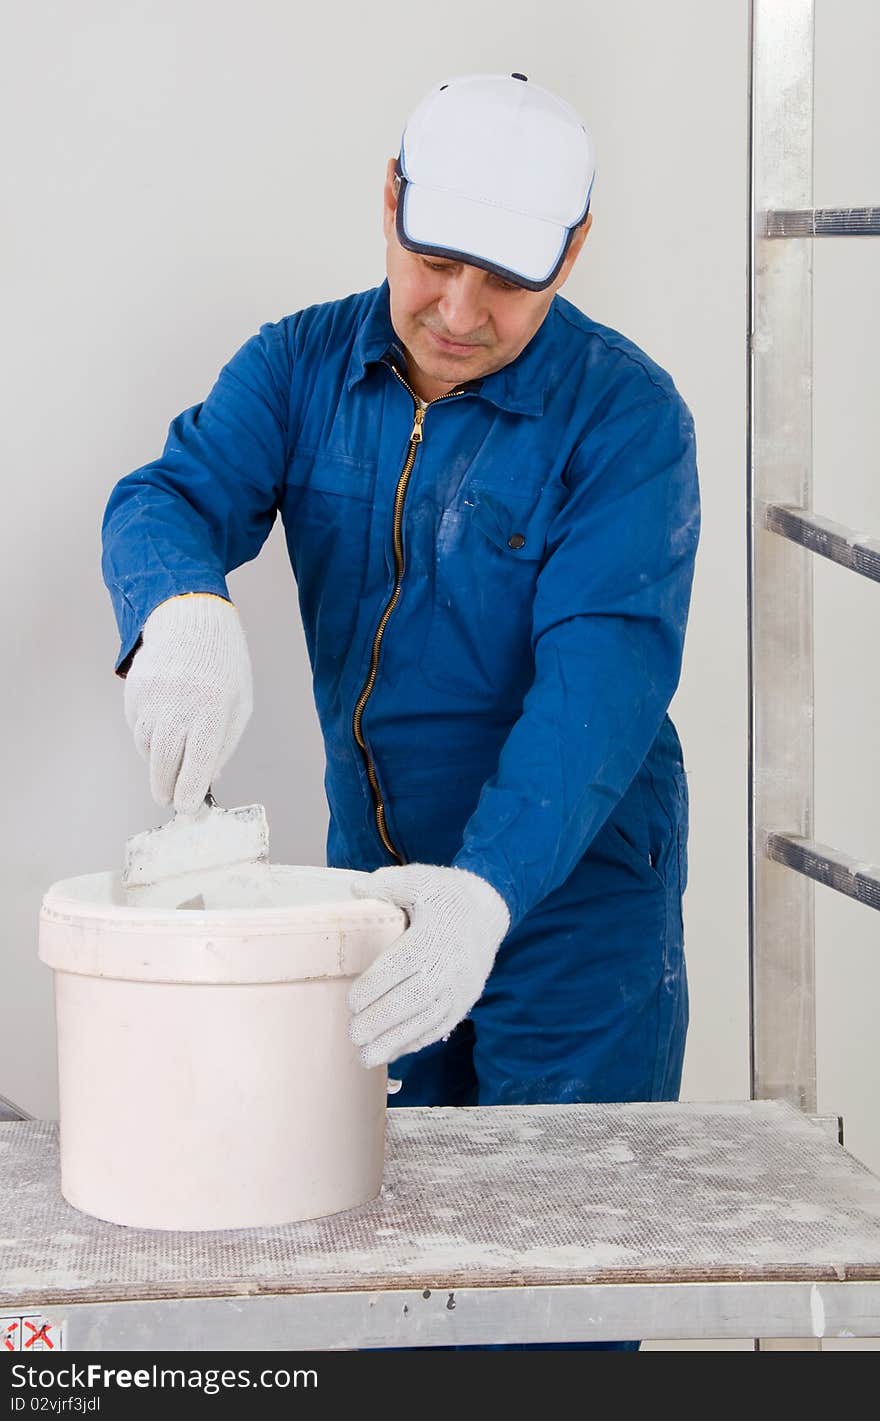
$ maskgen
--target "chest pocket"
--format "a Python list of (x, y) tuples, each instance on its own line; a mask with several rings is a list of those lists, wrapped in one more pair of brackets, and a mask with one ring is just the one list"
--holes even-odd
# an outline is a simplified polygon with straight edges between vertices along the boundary
[(368, 563), (376, 472), (374, 465), (326, 452), (299, 451), (288, 473), (283, 515), (289, 555), (297, 583), (304, 633), (313, 663), (318, 660), (324, 673), (339, 669), (348, 652), (364, 592)]
[(562, 489), (526, 494), (485, 489), (472, 483), (454, 504), (443, 511), (437, 530), (433, 574), (431, 618), (421, 661), (421, 671), (427, 683), (472, 701), (495, 702), (528, 688), (534, 669), (531, 647), (532, 611), (537, 576), (547, 553), (548, 530), (565, 494)]

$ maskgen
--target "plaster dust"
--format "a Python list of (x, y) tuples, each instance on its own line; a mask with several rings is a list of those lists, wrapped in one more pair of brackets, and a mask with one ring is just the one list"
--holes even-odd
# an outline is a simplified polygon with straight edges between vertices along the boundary
[[(311, 1222), (266, 1229), (168, 1235), (108, 1226), (74, 1213), (58, 1193), (55, 1130), (49, 1122), (17, 1122), (0, 1126), (0, 1165), (6, 1184), (0, 1206), (0, 1301), (195, 1296), (409, 1287), (512, 1286), (614, 1282), (796, 1280), (814, 1284), (813, 1326), (823, 1327), (821, 1285), (828, 1280), (880, 1280), (880, 1181), (815, 1124), (781, 1101), (576, 1106), (403, 1108), (389, 1112), (385, 1175), (381, 1193), (371, 1203)], [(714, 1161), (714, 1173), (695, 1178), (689, 1149), (700, 1159)]]

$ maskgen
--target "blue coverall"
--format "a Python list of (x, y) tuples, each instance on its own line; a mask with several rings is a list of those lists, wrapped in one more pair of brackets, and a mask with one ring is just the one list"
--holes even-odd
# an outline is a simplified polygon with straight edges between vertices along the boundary
[(507, 902), (512, 920), (482, 998), (450, 1039), (390, 1065), (404, 1086), (391, 1105), (656, 1100), (678, 1096), (688, 1015), (681, 906), (687, 875), (688, 795), (680, 742), (666, 711), (679, 679), (700, 520), (693, 419), (668, 374), (619, 333), (594, 322), (557, 292), (539, 329), (514, 362), (420, 407), (391, 321), (387, 279), (375, 288), (309, 307), (260, 328), (224, 366), (207, 398), (172, 421), (162, 456), (122, 479), (113, 490), (104, 519), (104, 573), (122, 637), (117, 669), (124, 674), (150, 611), (175, 594), (202, 590), (228, 596), (226, 573), (257, 555), (280, 511), (295, 577), (325, 749), (329, 865), (364, 870), (407, 861), (455, 865), (487, 878)]

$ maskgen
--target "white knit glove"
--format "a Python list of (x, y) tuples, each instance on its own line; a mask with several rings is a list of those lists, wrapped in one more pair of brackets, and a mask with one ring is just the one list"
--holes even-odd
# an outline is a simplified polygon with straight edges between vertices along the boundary
[(214, 778), (235, 749), (252, 710), (252, 681), (249, 654), (238, 612), (231, 603), (211, 594), (184, 594), (160, 603), (145, 622), (139, 647), (125, 680), (124, 712), (139, 752), (149, 761), (152, 796), (161, 805), (173, 805), (178, 812), (194, 813), (201, 805)]
[(510, 923), (508, 906), (490, 883), (468, 870), (415, 863), (376, 870), (363, 882), (354, 882), (351, 891), (356, 898), (375, 898), (392, 903), (408, 912), (409, 928), (352, 984), (347, 1001), (353, 1015), (350, 1027), (351, 1041), (362, 1047), (361, 1060), (370, 1068), (417, 1050), (448, 1035), (479, 999)]

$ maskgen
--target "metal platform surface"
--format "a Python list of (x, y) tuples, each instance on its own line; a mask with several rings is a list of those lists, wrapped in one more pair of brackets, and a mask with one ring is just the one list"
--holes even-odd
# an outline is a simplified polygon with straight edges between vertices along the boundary
[(100, 1222), (68, 1206), (60, 1195), (56, 1125), (27, 1120), (0, 1125), (0, 1315), (44, 1317), (68, 1350), (352, 1348), (498, 1342), (764, 1336), (875, 1336), (880, 1334), (880, 1181), (833, 1140), (825, 1128), (781, 1101), (390, 1109), (385, 1182), (377, 1201), (330, 1217), (282, 1227), (205, 1233), (145, 1231)]

